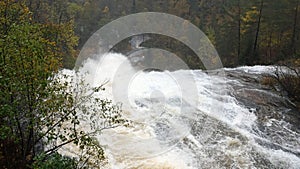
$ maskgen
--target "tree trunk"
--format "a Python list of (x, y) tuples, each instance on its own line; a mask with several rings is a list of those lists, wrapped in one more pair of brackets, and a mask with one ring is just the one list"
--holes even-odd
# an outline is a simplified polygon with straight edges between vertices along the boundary
[(260, 27), (262, 15), (262, 11), (264, 3), (264, 2), (265, 1), (261, 0), (260, 6), (259, 15), (257, 26), (255, 38), (253, 49), (253, 56), (256, 56), (257, 54), (258, 36), (259, 38)]
[(134, 0), (132, 2), (132, 13), (136, 13), (136, 1)]
[(271, 31), (269, 36), (268, 47), (268, 53), (267, 51), (268, 60), (271, 61), (272, 59), (272, 36), (273, 32)]
[(297, 31), (296, 33), (297, 28), (297, 24), (298, 12), (299, 4), (299, 0), (298, 0), (296, 6), (294, 16), (293, 30), (292, 37), (291, 47), (292, 47), (293, 54), (296, 55), (296, 43), (295, 45), (296, 39), (296, 35)]
[(238, 59), (240, 59), (241, 55), (240, 57), (241, 49), (241, 13), (240, 0), (238, 0)]

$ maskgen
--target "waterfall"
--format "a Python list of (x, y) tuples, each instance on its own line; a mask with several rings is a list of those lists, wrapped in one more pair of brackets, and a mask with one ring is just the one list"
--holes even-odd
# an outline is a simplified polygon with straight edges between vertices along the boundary
[[(241, 77), (256, 78), (258, 74), (270, 73), (271, 68), (266, 66), (223, 69), (229, 76), (222, 76), (217, 72), (222, 71), (217, 69), (211, 73), (199, 70), (153, 71), (143, 71), (131, 65), (130, 61), (123, 54), (109, 53), (98, 59), (88, 59), (79, 70), (83, 75), (86, 71), (85, 81), (93, 86), (101, 85), (105, 80), (109, 82), (105, 85), (106, 89), (101, 97), (111, 99), (115, 102), (123, 102), (123, 108), (124, 116), (133, 121), (133, 125), (129, 127), (118, 127), (104, 132), (97, 136), (100, 143), (104, 145), (108, 160), (107, 168), (119, 169), (140, 168), (150, 169), (160, 168), (176, 168), (180, 169), (187, 168), (296, 168), (300, 166), (300, 137), (299, 128), (293, 131), (293, 124), (283, 119), (276, 119), (271, 112), (267, 112), (262, 116), (257, 104), (250, 97), (250, 91), (262, 97), (267, 95), (271, 97), (270, 91), (255, 88), (256, 84), (246, 84)], [(284, 111), (276, 106), (273, 110), (281, 115)], [(196, 90), (188, 87), (195, 84)], [(61, 152), (67, 154), (68, 148)], [(284, 109), (289, 111), (289, 106)]]

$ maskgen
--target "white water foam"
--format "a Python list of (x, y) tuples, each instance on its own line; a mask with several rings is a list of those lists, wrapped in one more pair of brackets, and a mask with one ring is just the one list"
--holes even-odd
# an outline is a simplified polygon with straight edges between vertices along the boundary
[[(227, 78), (216, 75), (209, 75), (199, 70), (180, 70), (173, 72), (163, 71), (165, 72), (147, 72), (137, 71), (130, 63), (126, 57), (120, 54), (109, 53), (103, 56), (100, 60), (88, 59), (80, 70), (82, 74), (89, 72), (85, 77), (86, 82), (94, 86), (100, 85), (107, 80), (108, 82), (105, 86), (106, 90), (100, 97), (111, 99), (118, 102), (114, 96), (114, 86), (119, 85), (120, 79), (125, 81), (129, 74), (133, 74), (132, 78), (121, 98), (128, 98), (128, 105), (123, 106), (124, 112), (124, 116), (132, 120), (134, 125), (130, 127), (120, 127), (106, 131), (97, 137), (100, 142), (105, 148), (109, 164), (107, 168), (119, 169), (132, 168), (204, 168), (223, 167), (221, 160), (232, 161), (231, 167), (244, 168), (255, 168), (251, 153), (256, 149), (263, 156), (276, 165), (279, 159), (290, 159), (285, 166), (293, 168), (299, 164), (300, 158), (285, 152), (276, 151), (268, 149), (261, 150), (255, 141), (252, 133), (252, 127), (256, 122), (256, 117), (252, 112), (239, 103), (233, 95), (233, 88), (227, 85)], [(197, 121), (197, 115), (204, 115), (221, 123), (237, 134), (245, 138), (246, 141), (242, 141), (236, 138), (220, 134), (218, 135), (218, 130), (222, 130), (217, 124), (205, 123), (203, 127), (207, 127), (207, 136), (199, 134), (200, 131), (191, 131), (194, 123), (189, 123), (189, 121)], [(247, 72), (251, 72), (258, 73), (271, 71), (270, 67), (248, 67), (236, 68)], [(192, 96), (188, 87), (191, 85), (196, 85), (198, 98), (187, 96)], [(183, 111), (183, 106), (190, 107), (191, 112)], [(209, 151), (217, 149), (215, 154)], [(118, 72), (121, 66), (123, 71)], [(115, 82), (116, 77), (119, 81)], [(185, 86), (181, 85), (185, 82)], [(196, 135), (200, 135), (199, 139)], [(217, 140), (210, 140), (214, 138)]]

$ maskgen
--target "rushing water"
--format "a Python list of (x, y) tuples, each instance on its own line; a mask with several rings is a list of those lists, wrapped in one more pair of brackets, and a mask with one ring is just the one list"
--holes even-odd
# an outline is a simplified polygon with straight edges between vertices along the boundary
[[(290, 101), (258, 83), (263, 75), (272, 73), (273, 68), (265, 66), (243, 67), (231, 69), (225, 69), (208, 72), (199, 70), (157, 71), (142, 71), (136, 72), (135, 68), (126, 57), (120, 54), (108, 54), (100, 60), (88, 59), (80, 71), (91, 73), (86, 77), (86, 81), (95, 86), (109, 80), (103, 97), (112, 99), (116, 102), (121, 101), (117, 98), (128, 98), (123, 106), (125, 116), (133, 121), (133, 126), (127, 127), (120, 127), (106, 131), (97, 137), (105, 149), (108, 160), (107, 168), (136, 168), (163, 169), (176, 168), (180, 169), (191, 168), (300, 168), (300, 137), (299, 118)], [(116, 88), (129, 71), (135, 76), (126, 87), (125, 96), (119, 96), (120, 91)], [(121, 65), (126, 67), (125, 75), (117, 72)], [(196, 90), (186, 87), (182, 87), (182, 84), (194, 85)], [(187, 93), (192, 96), (191, 89), (197, 97), (188, 97), (182, 96)]]

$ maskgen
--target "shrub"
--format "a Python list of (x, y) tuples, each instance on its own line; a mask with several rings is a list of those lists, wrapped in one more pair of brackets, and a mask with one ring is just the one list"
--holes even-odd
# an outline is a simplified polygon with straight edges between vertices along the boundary
[(285, 92), (287, 92), (288, 97), (292, 99), (292, 101), (299, 102), (300, 100), (300, 71), (299, 67), (283, 66), (277, 66), (273, 77), (275, 78), (278, 83), (282, 88)]
[(63, 156), (59, 154), (57, 152), (55, 153), (46, 159), (44, 154), (42, 154), (36, 157), (33, 166), (34, 169), (72, 169), (77, 168), (77, 162), (76, 160), (69, 157)]
[(274, 87), (275, 86), (277, 82), (275, 78), (271, 76), (266, 76), (262, 78), (260, 82), (263, 86), (264, 85)]

